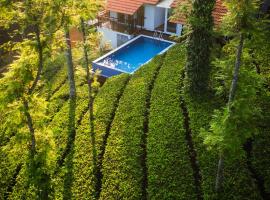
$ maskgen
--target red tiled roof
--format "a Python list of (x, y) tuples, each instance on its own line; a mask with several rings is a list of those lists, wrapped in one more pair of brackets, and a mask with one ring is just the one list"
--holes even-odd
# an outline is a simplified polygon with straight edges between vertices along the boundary
[[(144, 4), (149, 4), (156, 5), (161, 0), (107, 0), (107, 10), (126, 14), (131, 15), (132, 15)], [(216, 0), (216, 4), (213, 13), (214, 21), (215, 25), (221, 24), (220, 23), (221, 21), (223, 16), (226, 14), (227, 10), (225, 6), (223, 5), (222, 0)], [(174, 0), (174, 1), (171, 6), (173, 8), (177, 7), (180, 4), (186, 0)], [(182, 24), (185, 24), (186, 21), (183, 17), (178, 20), (175, 21)]]
[(160, 1), (158, 0), (108, 0), (107, 3), (107, 10), (108, 10), (112, 11), (126, 14), (131, 15), (132, 15), (144, 4), (152, 4), (154, 5), (158, 3)]
[[(217, 26), (221, 23), (222, 19), (223, 16), (227, 13), (227, 9), (223, 4), (222, 0), (216, 0), (216, 4), (212, 14), (214, 19), (214, 24)], [(171, 6), (173, 8), (177, 7), (180, 4), (185, 0), (174, 0), (174, 1)], [(179, 19), (175, 21), (182, 24), (185, 24), (186, 20), (184, 17), (182, 17), (180, 18)]]

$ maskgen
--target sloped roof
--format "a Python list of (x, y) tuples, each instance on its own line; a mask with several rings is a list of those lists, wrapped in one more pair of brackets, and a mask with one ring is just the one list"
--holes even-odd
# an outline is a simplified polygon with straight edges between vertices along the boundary
[(107, 10), (108, 10), (112, 11), (126, 14), (131, 15), (132, 15), (144, 4), (150, 4), (155, 5), (160, 1), (158, 0), (108, 0), (107, 3)]
[[(132, 15), (144, 4), (150, 4), (155, 5), (161, 2), (160, 0), (107, 0), (107, 10), (108, 10), (125, 14)], [(226, 14), (227, 10), (225, 6), (223, 5), (222, 0), (217, 0), (216, 3), (213, 13), (214, 21), (215, 25), (221, 24), (220, 23), (221, 21), (223, 16)], [(184, 1), (185, 0), (174, 0), (172, 4), (171, 5), (172, 9), (176, 7)], [(180, 20), (176, 20), (176, 22), (184, 24), (186, 20), (183, 18), (178, 19)]]
[[(222, 19), (223, 16), (227, 13), (227, 9), (226, 8), (223, 4), (222, 0), (216, 0), (216, 4), (212, 14), (214, 19), (214, 23), (215, 25), (219, 25), (221, 23)], [(180, 4), (185, 0), (174, 0), (174, 1), (171, 6), (173, 8), (177, 7)], [(175, 21), (182, 24), (183, 24), (187, 21), (186, 20), (184, 17), (182, 17)]]

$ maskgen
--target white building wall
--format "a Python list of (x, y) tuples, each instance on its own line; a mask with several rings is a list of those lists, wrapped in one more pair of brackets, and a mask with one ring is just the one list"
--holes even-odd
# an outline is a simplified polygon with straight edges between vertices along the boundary
[(165, 10), (164, 8), (156, 7), (155, 10), (155, 17), (154, 24), (155, 28), (156, 28), (165, 23)]
[(101, 44), (103, 46), (109, 43), (113, 49), (117, 48), (118, 47), (117, 42), (117, 36), (118, 34), (122, 35), (127, 36), (129, 40), (133, 37), (130, 35), (117, 32), (105, 27), (98, 27), (98, 33), (99, 31), (102, 35), (102, 39)]
[(145, 18), (144, 23), (144, 28), (147, 30), (153, 31), (155, 28), (155, 6), (151, 5), (144, 5)]
[(154, 31), (155, 29), (156, 28), (165, 23), (165, 9), (160, 7), (157, 7), (153, 5), (146, 5), (148, 4), (144, 5), (145, 15), (144, 28), (147, 30)]

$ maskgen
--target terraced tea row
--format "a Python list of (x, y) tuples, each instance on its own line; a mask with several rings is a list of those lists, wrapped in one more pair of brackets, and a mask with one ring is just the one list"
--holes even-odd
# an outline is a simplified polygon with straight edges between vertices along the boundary
[(107, 135), (110, 127), (120, 98), (122, 94), (126, 84), (130, 76), (124, 74), (120, 76), (112, 78), (106, 82), (95, 99), (94, 104), (94, 114), (95, 118), (94, 123), (94, 134), (90, 134), (89, 119), (89, 111), (85, 116), (80, 126), (77, 131), (76, 136), (74, 147), (73, 171), (72, 194), (73, 199), (94, 199), (97, 195), (97, 184), (98, 180), (97, 173), (97, 169), (98, 165), (100, 165), (102, 157), (102, 153), (105, 147)]
[(155, 76), (162, 64), (163, 57), (159, 56), (140, 69), (133, 75), (122, 96), (113, 122), (107, 144), (102, 167), (103, 180), (102, 181), (102, 189), (100, 199), (143, 199), (143, 179), (144, 175), (142, 166), (143, 144), (142, 138), (144, 133), (144, 124), (146, 109), (146, 101), (150, 93), (150, 85), (154, 80)]
[(147, 135), (147, 157), (148, 179), (148, 199), (196, 199), (196, 194), (194, 184), (193, 174), (188, 153), (188, 147), (185, 138), (185, 131), (183, 125), (183, 116), (180, 104), (181, 87), (182, 79), (180, 75), (184, 69), (185, 61), (184, 59), (176, 59), (180, 57), (184, 58), (185, 51), (183, 46), (177, 46), (177, 47), (168, 52), (153, 89), (151, 100), (149, 124), (149, 131)]

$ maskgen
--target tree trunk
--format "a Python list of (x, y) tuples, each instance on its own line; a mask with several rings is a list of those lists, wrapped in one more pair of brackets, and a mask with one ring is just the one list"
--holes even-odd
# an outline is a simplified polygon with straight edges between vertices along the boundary
[(70, 99), (75, 99), (76, 97), (76, 90), (74, 74), (74, 70), (72, 54), (71, 45), (70, 35), (68, 27), (65, 28), (65, 32), (66, 48), (67, 48), (66, 51), (67, 64), (68, 76), (70, 92)]
[(38, 25), (36, 25), (35, 30), (37, 46), (39, 58), (39, 62), (37, 74), (32, 86), (31, 87), (29, 91), (29, 94), (32, 94), (36, 87), (41, 75), (43, 68), (43, 48), (41, 43), (40, 34), (40, 30)]
[[(228, 104), (227, 105), (230, 113), (232, 103), (233, 103), (235, 96), (238, 83), (240, 69), (241, 63), (241, 59), (243, 51), (244, 37), (242, 33), (240, 33), (240, 40), (239, 44), (237, 48), (237, 53), (234, 70), (233, 78), (230, 91), (229, 96)], [(218, 192), (222, 189), (223, 185), (223, 180), (224, 162), (224, 152), (221, 152), (220, 155), (219, 159), (218, 170), (216, 178), (216, 183), (215, 188), (216, 192)]]
[(223, 178), (224, 162), (224, 160), (223, 153), (220, 153), (220, 156), (218, 164), (218, 169), (216, 179), (215, 188), (216, 192), (220, 192), (222, 188)]
[(36, 151), (36, 143), (35, 132), (34, 130), (32, 118), (29, 112), (29, 105), (27, 100), (23, 98), (24, 112), (25, 116), (26, 116), (28, 128), (30, 132), (31, 138), (30, 151), (32, 158), (35, 155)]
[(230, 91), (229, 97), (228, 106), (230, 106), (234, 99), (236, 92), (238, 82), (239, 74), (241, 63), (241, 59), (243, 51), (243, 49), (244, 37), (242, 33), (240, 35), (240, 41), (237, 49), (237, 53), (235, 65), (234, 71), (233, 78)]
[[(87, 76), (86, 75), (88, 86), (89, 104), (89, 111), (90, 113), (89, 122), (92, 123), (94, 118), (93, 111), (93, 96), (92, 91), (93, 93), (92, 84), (92, 79), (89, 66), (89, 61), (86, 42), (86, 37), (85, 24), (83, 19), (81, 17), (81, 27), (83, 35), (83, 39), (84, 53), (85, 65)], [(95, 130), (91, 130), (92, 133)], [(92, 125), (91, 128), (92, 129), (93, 129)]]
[(84, 56), (85, 62), (85, 66), (87, 75), (86, 75), (88, 87), (89, 105), (89, 119), (90, 135), (92, 139), (93, 151), (93, 156), (94, 170), (96, 173), (97, 163), (97, 157), (95, 149), (95, 140), (94, 123), (94, 119), (93, 104), (94, 100), (93, 96), (92, 79), (93, 81), (90, 71), (89, 64), (89, 60), (87, 48), (86, 39), (86, 35), (85, 24), (83, 18), (81, 18), (81, 26), (83, 37)]

